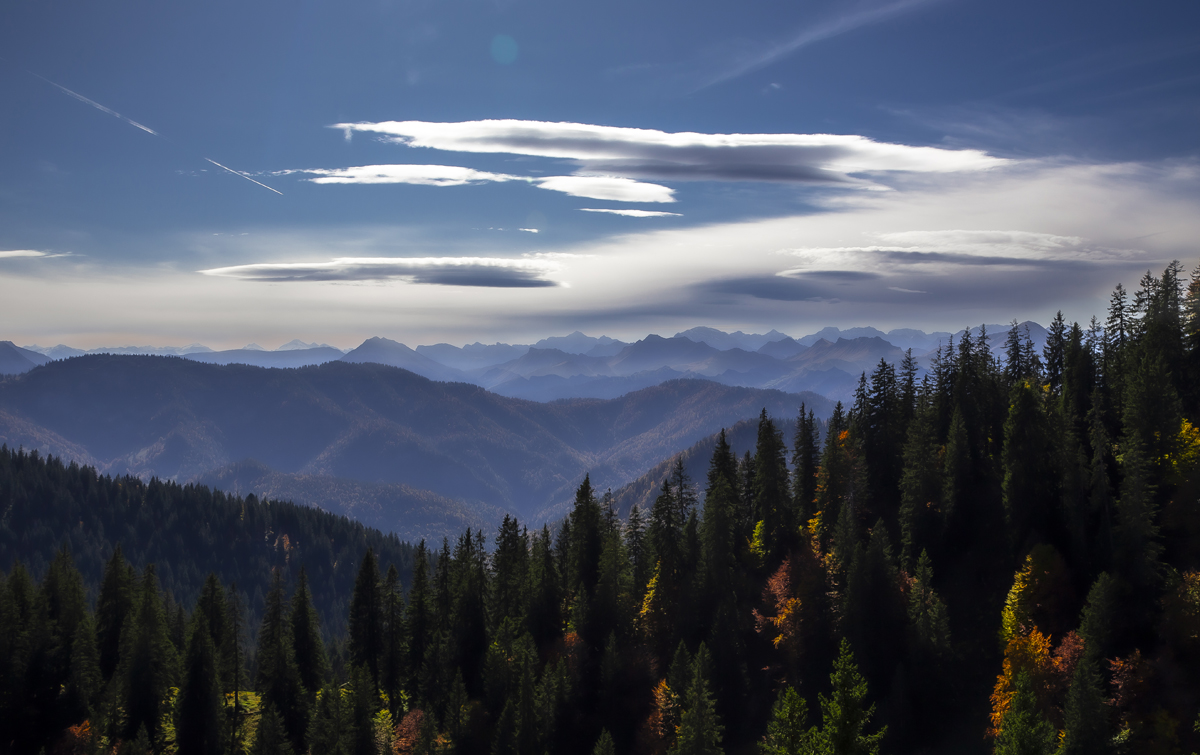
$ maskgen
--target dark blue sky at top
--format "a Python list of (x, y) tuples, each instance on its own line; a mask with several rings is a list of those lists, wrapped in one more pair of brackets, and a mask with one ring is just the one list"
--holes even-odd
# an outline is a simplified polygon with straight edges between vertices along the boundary
[[(822, 186), (745, 182), (668, 182), (679, 201), (668, 206), (628, 205), (682, 214), (650, 220), (577, 212), (582, 207), (624, 207), (505, 182), (446, 188), (398, 184), (323, 186), (274, 171), (401, 163), (453, 165), (506, 174), (567, 175), (576, 167), (568, 161), (506, 154), (467, 154), (401, 147), (360, 133), (348, 141), (331, 123), (399, 120), (450, 122), (504, 118), (708, 133), (856, 134), (886, 143), (977, 149), (997, 157), (1093, 164), (1194, 162), (1200, 143), (1200, 8), (1196, 2), (910, 2), (650, 2), (239, 2), (7, 3), (0, 15), (0, 248), (70, 253), (98, 267), (150, 266), (179, 271), (263, 261), (235, 248), (201, 250), (177, 242), (181, 234), (333, 231), (388, 226), (409, 242), (397, 255), (504, 254), (531, 248), (529, 235), (488, 231), (538, 225), (537, 249), (551, 250), (627, 233), (811, 213), (825, 197)], [(160, 139), (68, 96), (41, 76), (160, 132)], [(756, 67), (745, 63), (814, 31), (818, 39)], [(277, 195), (204, 162), (207, 156), (282, 191)], [(515, 41), (515, 60), (499, 63), (492, 53), (498, 34)], [(47, 277), (66, 273), (24, 267), (19, 274)]]

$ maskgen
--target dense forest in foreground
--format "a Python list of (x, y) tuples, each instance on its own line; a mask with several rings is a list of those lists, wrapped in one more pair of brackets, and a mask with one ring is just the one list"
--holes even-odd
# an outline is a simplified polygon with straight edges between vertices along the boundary
[[(215, 577), (204, 582), (188, 611), (166, 605), (157, 575), (173, 553), (136, 573), (119, 555), (110, 556), (93, 609), (67, 551), (59, 553), (37, 586), (19, 563), (6, 576), (0, 596), (0, 742), (13, 752), (224, 753), (764, 753), (986, 752), (1009, 753), (1185, 753), (1200, 749), (1200, 402), (1200, 269), (1186, 285), (1175, 262), (1159, 278), (1148, 274), (1131, 297), (1118, 285), (1106, 321), (1082, 326), (1056, 319), (1042, 354), (1014, 327), (1002, 362), (992, 357), (985, 333), (950, 344), (920, 381), (912, 358), (865, 373), (851, 407), (837, 406), (823, 434), (806, 408), (786, 427), (762, 412), (755, 454), (736, 459), (722, 437), (713, 451), (707, 478), (693, 484), (678, 464), (648, 511), (635, 508), (625, 522), (585, 478), (561, 527), (531, 532), (507, 517), (490, 545), (479, 530), (413, 554), (411, 579), (381, 565), (378, 551), (360, 552), (345, 614), (323, 619), (340, 630), (322, 635), (309, 573), (263, 564), (269, 584), (252, 649), (240, 600)], [(28, 473), (4, 491), (52, 509), (56, 499), (36, 486), (59, 466), (23, 456)], [(790, 460), (782, 436), (794, 432)]]

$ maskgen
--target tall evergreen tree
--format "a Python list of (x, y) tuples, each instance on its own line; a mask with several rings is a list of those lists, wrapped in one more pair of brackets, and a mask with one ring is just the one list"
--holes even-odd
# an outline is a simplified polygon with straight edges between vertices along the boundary
[(868, 692), (866, 681), (859, 672), (848, 641), (843, 638), (831, 678), (832, 691), (829, 698), (822, 694), (819, 698), (822, 715), (821, 739), (822, 751), (837, 755), (877, 755), (887, 727), (873, 734), (867, 734), (866, 730), (874, 714), (875, 705), (865, 705)]
[(423, 539), (418, 544), (414, 558), (411, 587), (409, 594), (406, 615), (408, 646), (408, 660), (407, 667), (413, 676), (419, 672), (434, 630), (436, 621), (433, 615), (434, 605), (433, 596), (429, 578), (429, 554)]
[(815, 415), (811, 409), (806, 411), (806, 406), (802, 402), (799, 412), (793, 448), (793, 466), (794, 470), (793, 485), (794, 507), (800, 524), (805, 524), (814, 512), (818, 478), (819, 459)]
[(225, 747), (222, 702), (216, 652), (209, 627), (209, 619), (206, 613), (197, 610), (192, 621), (182, 679), (176, 720), (177, 739), (180, 755), (220, 755)]
[(292, 598), (289, 621), (294, 655), (299, 676), (302, 684), (308, 692), (308, 698), (313, 700), (330, 673), (329, 663), (321, 634), (319, 618), (313, 605), (306, 569), (301, 567), (295, 592)]
[(382, 594), (379, 568), (373, 549), (368, 549), (360, 566), (351, 598), (349, 613), (349, 647), (351, 663), (368, 669), (374, 683), (379, 684), (379, 662), (382, 657), (384, 644)]
[(105, 568), (96, 608), (97, 640), (99, 652), (101, 674), (105, 680), (110, 679), (117, 668), (120, 650), (120, 634), (127, 618), (134, 611), (135, 577), (132, 568), (124, 559), (121, 545), (117, 544)]
[(318, 695), (316, 705), (307, 735), (307, 740), (314, 755), (350, 755), (354, 754), (355, 731), (351, 708), (348, 697), (340, 687), (331, 683), (324, 687)]
[(818, 751), (818, 730), (808, 725), (808, 710), (806, 701), (792, 686), (785, 686), (781, 690), (773, 707), (765, 738), (759, 748), (760, 755), (815, 755)]
[(1061, 387), (1064, 365), (1064, 358), (1066, 343), (1066, 325), (1061, 309), (1055, 315), (1048, 330), (1047, 340), (1043, 350), (1043, 354), (1045, 365), (1045, 375), (1051, 395), (1057, 395)]
[(282, 574), (277, 570), (267, 597), (258, 637), (256, 689), (260, 692), (262, 703), (274, 706), (281, 716), (290, 741), (297, 752), (306, 751), (306, 738), (310, 714), (307, 695), (302, 684), (294, 653), (294, 644), (287, 616), (287, 611)]
[(1004, 429), (1002, 497), (1011, 541), (1020, 550), (1031, 544), (1045, 539), (1050, 525), (1050, 515), (1058, 498), (1057, 478), (1051, 465), (1052, 449), (1049, 426), (1034, 388), (1025, 383), (1014, 387), (1010, 395), (1010, 406)]
[(259, 723), (250, 755), (291, 755), (295, 752), (288, 738), (287, 733), (280, 715), (273, 705), (267, 704), (262, 709)]
[(380, 662), (380, 691), (386, 695), (389, 702), (389, 713), (399, 713), (402, 709), (401, 691), (404, 680), (406, 649), (404, 613), (404, 599), (396, 565), (390, 565), (382, 589), (383, 644), (382, 655)]
[(1050, 755), (1054, 750), (1055, 730), (1051, 723), (1044, 718), (1039, 708), (1032, 681), (1028, 673), (1021, 671), (1016, 679), (1016, 688), (1008, 710), (1004, 716), (994, 750), (995, 755)]
[(167, 634), (167, 624), (154, 567), (149, 564), (145, 569), (138, 592), (136, 612), (127, 617), (121, 636), (120, 664), (117, 673), (120, 678), (125, 717), (124, 738), (134, 738), (143, 726), (151, 741), (157, 741), (168, 690), (175, 684), (178, 662), (175, 649)]
[(753, 492), (756, 520), (764, 523), (769, 566), (774, 566), (794, 541), (795, 517), (786, 458), (786, 447), (781, 433), (763, 408), (759, 419), (755, 459)]
[(721, 745), (724, 729), (716, 712), (715, 699), (710, 691), (708, 667), (712, 664), (707, 648), (702, 642), (692, 663), (689, 683), (681, 700), (682, 712), (674, 746), (670, 750), (671, 755), (718, 755), (723, 752)]
[(1064, 714), (1064, 730), (1058, 755), (1102, 755), (1112, 750), (1106, 701), (1102, 691), (1100, 674), (1095, 661), (1085, 657), (1076, 664), (1067, 695)]

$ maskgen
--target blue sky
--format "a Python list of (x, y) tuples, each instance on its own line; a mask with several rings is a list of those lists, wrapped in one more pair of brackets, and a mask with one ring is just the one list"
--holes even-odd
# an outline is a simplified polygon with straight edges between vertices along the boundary
[(1193, 2), (972, 3), (960, 0), (756, 3), (348, 2), (9, 3), (0, 16), (0, 337), (21, 343), (275, 345), (296, 337), (350, 347), (375, 334), (415, 343), (531, 340), (576, 329), (628, 339), (700, 325), (801, 334), (828, 325), (956, 329), (973, 323), (1101, 314), (1111, 288), (1179, 257), (1190, 271), (1200, 256), (1200, 6)]

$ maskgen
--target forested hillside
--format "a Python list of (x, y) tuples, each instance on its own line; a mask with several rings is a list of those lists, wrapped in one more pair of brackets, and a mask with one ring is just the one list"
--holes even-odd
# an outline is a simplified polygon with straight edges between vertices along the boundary
[[(391, 522), (383, 515), (371, 521), (385, 527), (405, 515), (411, 533), (425, 516), (423, 497), (458, 499), (496, 525), (496, 509), (539, 521), (545, 510), (568, 503), (586, 471), (601, 485), (618, 487), (664, 458), (729, 424), (755, 416), (764, 405), (777, 414), (792, 413), (802, 400), (827, 413), (833, 406), (821, 396), (725, 386), (702, 380), (675, 380), (610, 400), (576, 399), (546, 404), (502, 397), (470, 384), (435, 382), (393, 366), (339, 362), (288, 370), (232, 365), (207, 365), (176, 357), (89, 355), (50, 363), (22, 375), (0, 380), (0, 438), (13, 447), (41, 448), (97, 465), (105, 473), (164, 479), (221, 481), (228, 489), (262, 493), (250, 485), (263, 476), (261, 465), (275, 473), (304, 476), (312, 486), (295, 477), (275, 486), (300, 502), (319, 504), (329, 484), (353, 487), (351, 482), (411, 488), (387, 501)], [(378, 488), (357, 498), (384, 498), (388, 488)]]
[(410, 574), (414, 548), (395, 537), (321, 510), (285, 502), (228, 495), (199, 486), (98, 475), (95, 470), (0, 446), (0, 563), (7, 567), (19, 560), (35, 580), (47, 574), (58, 550), (66, 549), (81, 574), (83, 590), (90, 602), (96, 599), (105, 567), (119, 545), (125, 560), (138, 569), (154, 563), (157, 579), (171, 605), (192, 606), (210, 572), (226, 587), (236, 584), (249, 619), (259, 617), (275, 569), (293, 581), (303, 565), (307, 570), (315, 604), (326, 619), (333, 638), (345, 632), (341, 622), (358, 562), (366, 548), (373, 548), (385, 564), (395, 564), (407, 581)]
[(217, 583), (194, 604), (186, 633), (171, 635), (153, 575), (126, 584), (126, 621), (116, 646), (112, 604), (102, 593), (92, 616), (64, 557), (36, 589), (19, 565), (8, 575), (0, 601), (4, 736), (19, 752), (119, 748), (121, 752), (504, 753), (1090, 753), (1187, 753), (1200, 746), (1200, 429), (1200, 270), (1185, 290), (1175, 263), (1158, 278), (1148, 275), (1131, 298), (1118, 286), (1106, 321), (1084, 327), (1056, 319), (1041, 354), (1014, 328), (998, 361), (985, 334), (968, 334), (939, 352), (929, 375), (918, 382), (912, 360), (864, 374), (852, 406), (836, 407), (819, 444), (815, 415), (758, 419), (754, 455), (738, 459), (719, 435), (704, 478), (693, 483), (680, 462), (647, 511), (637, 506), (624, 522), (586, 477), (560, 530), (528, 531), (507, 517), (489, 547), (485, 533), (468, 531), (452, 546), (418, 547), (411, 582), (383, 570), (375, 553), (362, 556), (345, 621), (348, 664), (332, 670), (317, 635), (307, 585), (277, 570), (260, 626), (250, 696), (242, 693), (244, 663)]

